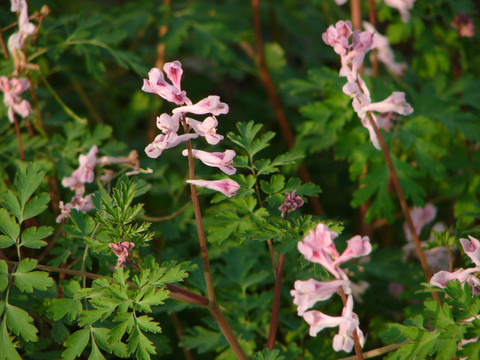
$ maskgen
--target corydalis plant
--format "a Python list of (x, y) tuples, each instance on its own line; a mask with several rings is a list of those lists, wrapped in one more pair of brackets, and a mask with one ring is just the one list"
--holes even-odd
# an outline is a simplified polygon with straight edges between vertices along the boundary
[[(402, 92), (393, 92), (391, 96), (380, 102), (372, 103), (369, 89), (358, 72), (363, 63), (364, 55), (376, 46), (376, 34), (365, 31), (362, 32), (358, 30), (353, 31), (351, 21), (338, 21), (335, 26), (330, 26), (324, 34), (322, 34), (322, 38), (326, 44), (331, 46), (334, 50), (341, 58), (341, 63), (340, 76), (347, 78), (347, 83), (343, 88), (343, 92), (351, 97), (354, 110), (361, 120), (362, 125), (369, 131), (370, 139), (377, 150), (381, 150), (378, 138), (370, 121), (370, 116), (377, 126), (387, 129), (390, 127), (390, 120), (393, 113), (403, 115), (407, 115), (413, 112), (412, 106), (405, 102), (405, 94)], [(379, 112), (381, 115), (374, 114)], [(352, 39), (350, 43), (350, 36)]]
[[(342, 254), (339, 254), (333, 240), (339, 235), (335, 232), (330, 231), (326, 225), (318, 224), (297, 246), (300, 253), (309, 261), (322, 265), (330, 274), (334, 276), (335, 280), (322, 282), (312, 279), (304, 281), (297, 280), (291, 293), (294, 298), (293, 302), (297, 307), (298, 315), (303, 317), (310, 326), (310, 336), (316, 336), (318, 332), (327, 327), (339, 327), (339, 333), (333, 337), (333, 350), (338, 351), (342, 350), (347, 352), (351, 351), (356, 340), (362, 347), (364, 343), (364, 336), (360, 329), (358, 316), (353, 311), (353, 298), (350, 280), (345, 272), (340, 268), (340, 264), (354, 258), (368, 255), (371, 251), (371, 245), (368, 237), (355, 236), (347, 241), (347, 247)], [(328, 300), (334, 293), (340, 293), (344, 304), (342, 315), (338, 317), (330, 316), (316, 310), (305, 311), (312, 307), (319, 301)]]
[[(142, 90), (148, 93), (154, 93), (166, 100), (180, 106), (172, 110), (173, 115), (163, 114), (157, 118), (157, 126), (162, 132), (145, 149), (147, 156), (154, 158), (159, 157), (164, 150), (175, 147), (181, 143), (203, 136), (209, 144), (214, 145), (219, 143), (223, 139), (222, 135), (217, 134), (216, 129), (218, 123), (216, 116), (228, 113), (229, 109), (227, 104), (220, 102), (219, 96), (211, 95), (195, 104), (186, 96), (186, 92), (181, 90), (181, 79), (183, 72), (180, 61), (175, 61), (164, 64), (164, 70), (171, 84), (166, 81), (161, 70), (154, 67), (149, 73), (149, 79), (144, 79)], [(228, 175), (233, 175), (237, 170), (231, 165), (236, 154), (233, 150), (227, 150), (223, 153), (217, 152), (210, 153), (202, 150), (186, 149), (181, 153), (185, 156), (192, 156), (202, 161), (205, 165), (218, 168)], [(191, 178), (187, 182), (194, 185), (218, 191), (229, 197), (233, 196), (240, 187), (235, 181), (228, 179), (210, 181), (204, 180), (195, 180)], [(211, 114), (202, 121), (200, 121), (186, 117), (187, 112), (198, 115)], [(180, 124), (182, 125), (184, 133), (179, 135)], [(195, 133), (189, 133), (192, 128)]]

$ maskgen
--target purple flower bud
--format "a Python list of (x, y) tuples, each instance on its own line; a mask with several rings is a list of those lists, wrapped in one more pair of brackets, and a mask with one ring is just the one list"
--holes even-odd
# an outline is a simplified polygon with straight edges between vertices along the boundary
[(295, 190), (291, 193), (286, 193), (284, 203), (278, 208), (281, 212), (281, 214), (282, 218), (286, 218), (287, 214), (292, 211), (296, 210), (296, 209), (304, 204), (303, 200), (300, 196), (296, 195), (296, 190)]

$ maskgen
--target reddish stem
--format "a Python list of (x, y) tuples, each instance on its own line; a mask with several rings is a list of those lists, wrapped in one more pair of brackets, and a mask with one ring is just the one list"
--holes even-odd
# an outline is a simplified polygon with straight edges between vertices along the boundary
[[(358, 359), (359, 360), (364, 360), (362, 349), (357, 332), (356, 328), (353, 332), (354, 347), (356, 355)], [(342, 299), (342, 301), (344, 305), (345, 306), (347, 302), (347, 299), (345, 294), (343, 288), (340, 288), (339, 292)]]
[(284, 263), (285, 255), (280, 253), (278, 267), (276, 267), (275, 276), (274, 293), (272, 309), (271, 317), (269, 334), (267, 342), (267, 348), (270, 350), (274, 349), (275, 345), (278, 325), (278, 320), (279, 316), (281, 295), (282, 281), (284, 267)]
[(351, 0), (351, 10), (352, 24), (354, 29), (357, 30), (361, 29), (362, 23), (361, 9), (361, 5), (360, 0)]
[(25, 161), (25, 156), (22, 143), (20, 130), (19, 125), (17, 119), (15, 115), (13, 115), (14, 124), (17, 137), (18, 144), (19, 148), (20, 156), (21, 160)]

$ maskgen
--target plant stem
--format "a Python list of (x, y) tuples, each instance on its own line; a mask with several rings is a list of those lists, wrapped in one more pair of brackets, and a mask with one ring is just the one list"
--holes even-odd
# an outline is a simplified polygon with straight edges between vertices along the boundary
[[(193, 203), (198, 235), (200, 246), (206, 284), (208, 301), (209, 301), (208, 307), (211, 313), (238, 359), (244, 360), (248, 359), (243, 349), (240, 345), (230, 326), (224, 316), (217, 303), (212, 279), (205, 235), (202, 222), (201, 211), (195, 184), (190, 184), (192, 203)], [(187, 141), (188, 160), (189, 172), (189, 179), (194, 180), (194, 159), (192, 150), (191, 141)], [(187, 129), (185, 119), (183, 119), (184, 128)]]
[[(172, 299), (182, 301), (203, 307), (207, 307), (209, 302), (207, 298), (172, 284), (165, 284), (166, 288), (170, 291), (168, 297)], [(37, 269), (42, 270), (75, 276), (85, 277), (92, 279), (97, 279), (103, 277), (103, 275), (65, 268), (61, 268), (37, 264), (35, 267)], [(15, 261), (5, 260), (6, 263), (12, 265), (16, 266), (20, 263)], [(128, 284), (134, 287), (136, 286), (133, 283)]]
[[(176, 312), (174, 312), (170, 314), (171, 319), (178, 337), (178, 338), (180, 342), (184, 334), (180, 321)], [(194, 360), (194, 359), (191, 353), (188, 348), (182, 346), (182, 350), (184, 354), (186, 360)]]
[(209, 304), (209, 309), (212, 315), (216, 321), (227, 340), (230, 346), (235, 354), (239, 360), (249, 360), (245, 353), (243, 349), (240, 345), (231, 328), (219, 307), (217, 301)]
[[(210, 302), (216, 302), (216, 299), (213, 282), (211, 274), (210, 265), (207, 248), (206, 240), (204, 231), (200, 206), (196, 190), (196, 186), (190, 183), (191, 196), (193, 205), (197, 228), (197, 232), (200, 245), (201, 255), (203, 265), (204, 269), (204, 273), (207, 290), (207, 296)], [(187, 143), (188, 158), (189, 174), (189, 179), (192, 180), (194, 179), (194, 160), (191, 143), (189, 140)]]
[[(430, 281), (431, 273), (427, 262), (419, 239), (411, 218), (410, 214), (399, 180), (388, 149), (381, 133), (371, 114), (369, 114), (368, 119), (374, 130), (377, 137), (387, 164), (397, 196), (401, 206), (402, 211), (407, 223), (409, 229), (412, 235), (414, 245), (418, 256), (427, 281)], [(437, 293), (432, 292), (432, 296), (436, 301), (440, 303), (440, 299)]]
[[(405, 345), (410, 344), (415, 342), (412, 341), (408, 341), (397, 344), (392, 344), (379, 348), (371, 350), (367, 352), (362, 353), (364, 359), (368, 359), (376, 357), (395, 350)], [(350, 356), (344, 358), (338, 359), (341, 360), (356, 360), (358, 356)]]
[(274, 349), (275, 345), (277, 332), (280, 307), (282, 281), (284, 266), (285, 255), (280, 253), (278, 266), (276, 267), (275, 276), (274, 293), (272, 309), (270, 325), (269, 333), (267, 343), (267, 348), (270, 350)]
[(21, 138), (21, 135), (19, 126), (17, 118), (14, 114), (13, 116), (14, 124), (17, 137), (18, 144), (20, 155), (21, 160), (25, 161), (25, 155)]
[(361, 15), (361, 5), (360, 0), (351, 0), (351, 12), (352, 24), (354, 29), (357, 30), (361, 29), (362, 16)]
[(184, 211), (190, 204), (189, 202), (188, 202), (184, 204), (184, 205), (174, 212), (168, 215), (159, 217), (143, 216), (138, 217), (139, 219), (151, 222), (160, 222), (167, 221), (172, 219)]
[[(292, 132), (290, 128), (284, 111), (281, 104), (272, 79), (265, 61), (261, 32), (261, 28), (259, 4), (260, 0), (251, 0), (253, 15), (254, 28), (256, 37), (256, 59), (259, 67), (261, 80), (263, 83), (271, 102), (282, 134), (287, 144), (288, 148), (293, 148), (295, 144), (295, 140)], [(324, 213), (323, 209), (317, 197), (308, 197), (310, 203), (315, 214), (320, 215)], [(299, 175), (303, 182), (311, 182), (309, 173), (303, 162), (299, 164)]]

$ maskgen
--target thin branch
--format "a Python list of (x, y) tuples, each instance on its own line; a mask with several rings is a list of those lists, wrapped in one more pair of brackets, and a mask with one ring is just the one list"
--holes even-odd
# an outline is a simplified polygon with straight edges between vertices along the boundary
[(190, 202), (187, 202), (180, 208), (173, 213), (170, 214), (165, 216), (160, 217), (140, 216), (139, 219), (151, 222), (160, 222), (167, 221), (172, 219), (181, 213), (189, 206), (190, 206)]
[[(180, 342), (182, 340), (183, 336), (183, 330), (180, 321), (176, 312), (174, 312), (170, 314), (175, 331)], [(188, 348), (181, 346), (182, 350), (184, 354), (186, 360), (194, 360), (194, 359), (191, 352), (190, 352)]]
[[(375, 349), (362, 353), (364, 359), (368, 359), (376, 357), (387, 353), (396, 350), (401, 347), (405, 345), (415, 343), (412, 341), (408, 341), (397, 344), (392, 344), (379, 348)], [(356, 360), (358, 356), (354, 355), (356, 356), (351, 356), (339, 359), (340, 360)]]
[(362, 24), (361, 5), (360, 0), (351, 0), (351, 10), (352, 24), (354, 29), (357, 30), (361, 29)]
[(13, 117), (15, 129), (17, 137), (18, 144), (20, 155), (21, 160), (25, 161), (25, 155), (22, 142), (20, 129), (17, 118), (14, 113)]

